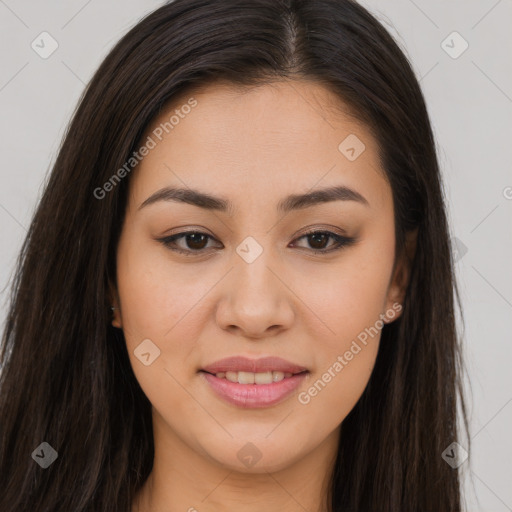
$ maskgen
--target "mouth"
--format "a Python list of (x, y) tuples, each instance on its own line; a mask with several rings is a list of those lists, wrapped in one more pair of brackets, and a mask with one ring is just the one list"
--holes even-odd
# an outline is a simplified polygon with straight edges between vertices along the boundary
[(293, 393), (302, 383), (309, 373), (308, 369), (280, 358), (270, 357), (254, 360), (238, 356), (218, 361), (199, 370), (199, 372), (217, 396), (221, 398), (229, 404), (244, 408), (259, 408), (268, 407), (283, 401)]

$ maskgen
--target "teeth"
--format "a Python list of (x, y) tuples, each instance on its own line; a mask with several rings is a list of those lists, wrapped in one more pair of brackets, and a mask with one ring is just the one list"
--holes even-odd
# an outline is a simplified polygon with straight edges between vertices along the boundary
[(254, 383), (257, 384), (269, 384), (274, 381), (273, 380), (273, 372), (269, 371), (268, 372), (260, 373), (255, 373), (254, 376)]
[(273, 372), (272, 376), (273, 382), (278, 382), (284, 379), (284, 373), (282, 372)]
[(231, 382), (243, 384), (270, 384), (273, 382), (278, 382), (293, 375), (293, 374), (289, 372), (271, 371), (258, 373), (240, 371), (238, 372), (229, 371), (227, 372), (220, 372), (216, 374), (216, 378), (224, 378)]

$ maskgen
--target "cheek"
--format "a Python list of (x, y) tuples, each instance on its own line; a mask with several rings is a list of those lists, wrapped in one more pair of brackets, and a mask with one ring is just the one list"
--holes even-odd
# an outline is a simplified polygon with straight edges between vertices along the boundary
[[(392, 246), (393, 242), (382, 237), (381, 241), (371, 242), (351, 249), (332, 265), (317, 266), (314, 271), (314, 277), (303, 281), (303, 288), (300, 292), (310, 309), (321, 321), (321, 342), (325, 349), (325, 353), (332, 355), (333, 351), (343, 350), (345, 344), (359, 335), (366, 328), (373, 326), (385, 309), (388, 286), (393, 264), (394, 253)], [(311, 271), (304, 270), (303, 275), (312, 275)]]
[(316, 335), (316, 367), (302, 393), (298, 395), (298, 401), (305, 410), (304, 420), (316, 428), (320, 427), (314, 418), (323, 417), (325, 428), (341, 422), (353, 408), (362, 394), (370, 378), (378, 352), (383, 323), (380, 315), (385, 312), (385, 300), (394, 257), (393, 247), (394, 239), (383, 238), (379, 241), (346, 255), (335, 269), (325, 270), (325, 275), (316, 274), (314, 284), (302, 292), (307, 298), (308, 305), (322, 322), (322, 336)]
[(302, 408), (305, 431), (319, 431), (326, 435), (335, 425), (339, 425), (351, 411), (363, 393), (371, 376), (379, 348), (381, 331), (383, 324), (380, 318), (382, 299), (382, 290), (376, 291), (369, 282), (365, 287), (361, 281), (353, 283), (351, 279), (343, 279), (342, 286), (334, 293), (335, 283), (332, 284), (331, 293), (325, 296), (325, 308), (317, 311), (329, 328), (329, 332), (321, 336), (316, 335), (315, 358), (315, 367), (306, 384), (297, 397), (298, 407)]
[(297, 396), (296, 410), (300, 414), (301, 430), (305, 433), (310, 433), (312, 439), (326, 436), (343, 421), (352, 410), (365, 390), (371, 375), (377, 354), (379, 341), (377, 336), (371, 343), (365, 346), (358, 342), (350, 346), (348, 352), (352, 354), (350, 362), (346, 357), (346, 351), (340, 351), (332, 356), (328, 364), (310, 378), (304, 388)]
[(123, 324), (123, 329), (129, 333), (134, 332), (141, 336), (158, 339), (163, 342), (167, 337), (172, 335), (176, 326), (181, 327), (187, 323), (182, 321), (187, 313), (207, 290), (207, 286), (203, 281), (197, 279), (197, 272), (184, 271), (176, 272), (176, 267), (171, 265), (160, 249), (155, 247), (153, 242), (145, 243), (134, 243), (130, 237), (126, 236), (119, 244), (117, 264), (118, 286), (122, 306)]
[[(184, 368), (191, 368), (187, 361), (196, 348), (190, 341), (199, 338), (200, 322), (188, 322), (194, 311), (187, 316), (194, 305), (207, 290), (200, 291), (201, 285), (190, 287), (190, 276), (174, 272), (159, 250), (144, 243), (133, 243), (128, 235), (119, 242), (117, 265), (118, 292), (120, 297), (122, 314), (122, 327), (132, 368), (139, 384), (153, 405), (158, 410), (172, 410), (179, 406), (180, 410), (192, 412), (195, 402), (190, 400), (180, 383), (185, 381)], [(143, 355), (149, 353), (145, 362)]]
[[(177, 266), (166, 253), (153, 243), (147, 243), (128, 234), (119, 241), (117, 267), (118, 287), (122, 313), (122, 326), (132, 367), (139, 384), (155, 407), (162, 410), (175, 406), (193, 412), (198, 404), (183, 390), (194, 380), (198, 366), (198, 354), (202, 348), (197, 344), (212, 318), (214, 308), (211, 302), (212, 290), (227, 269), (209, 267), (199, 271), (197, 265), (190, 264)], [(147, 367), (136, 356), (145, 340), (150, 340), (156, 348), (151, 349), (159, 355)]]

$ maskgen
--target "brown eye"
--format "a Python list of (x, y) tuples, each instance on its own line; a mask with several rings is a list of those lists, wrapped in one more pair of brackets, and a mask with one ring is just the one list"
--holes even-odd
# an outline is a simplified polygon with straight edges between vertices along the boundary
[[(188, 255), (193, 255), (193, 253), (198, 253), (203, 252), (207, 247), (208, 240), (214, 238), (207, 234), (196, 231), (185, 232), (176, 234), (163, 238), (159, 240), (164, 246), (174, 251)], [(177, 240), (183, 240), (182, 244), (178, 246)]]
[[(313, 252), (326, 253), (337, 250), (354, 243), (357, 239), (353, 238), (345, 237), (329, 231), (320, 231), (312, 231), (298, 238), (297, 240), (307, 239), (310, 248)], [(331, 238), (334, 242), (329, 248), (328, 243)]]
[(323, 249), (325, 248), (326, 244), (329, 240), (331, 238), (329, 234), (323, 233), (312, 233), (314, 234), (307, 235), (310, 244), (312, 248), (316, 250)]
[(205, 243), (209, 237), (206, 235), (197, 233), (186, 234), (185, 239), (186, 243), (188, 246), (188, 248), (199, 250), (204, 248), (206, 244)]

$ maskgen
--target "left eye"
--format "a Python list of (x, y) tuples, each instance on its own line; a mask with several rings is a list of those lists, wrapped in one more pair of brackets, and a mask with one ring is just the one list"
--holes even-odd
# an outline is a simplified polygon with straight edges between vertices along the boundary
[[(213, 237), (205, 233), (197, 231), (189, 231), (158, 239), (163, 245), (171, 250), (184, 254), (188, 256), (203, 252), (209, 239), (215, 240)], [(355, 242), (354, 238), (345, 237), (329, 231), (313, 231), (303, 235), (295, 240), (307, 239), (311, 246), (310, 250), (319, 253), (327, 253), (333, 251), (338, 250)], [(336, 242), (330, 246), (332, 248), (325, 249), (326, 241), (332, 239)], [(177, 245), (177, 240), (184, 240), (186, 247)]]
[[(307, 239), (312, 248), (312, 251), (320, 253), (326, 253), (338, 250), (355, 242), (355, 238), (345, 237), (329, 231), (311, 231), (301, 236), (296, 240)], [(325, 242), (330, 239), (333, 239), (335, 243), (329, 248), (325, 250)]]

